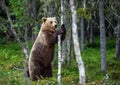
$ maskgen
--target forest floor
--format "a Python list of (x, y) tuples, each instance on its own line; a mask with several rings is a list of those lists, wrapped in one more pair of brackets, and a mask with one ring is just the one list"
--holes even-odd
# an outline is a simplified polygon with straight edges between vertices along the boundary
[[(86, 48), (85, 49), (82, 53), (83, 60), (85, 65), (86, 75), (86, 85), (120, 85), (120, 59), (116, 60), (114, 59), (115, 51), (115, 39), (111, 39), (107, 38), (107, 59), (107, 73), (105, 74), (101, 73), (101, 71), (100, 66), (101, 68), (100, 61), (100, 51), (99, 38), (95, 39), (94, 47), (90, 46), (86, 44)], [(14, 42), (10, 43), (2, 44), (0, 44), (0, 85), (27, 85), (27, 81), (24, 74), (24, 66), (25, 58), (22, 53), (21, 49), (20, 49), (18, 44)], [(78, 74), (77, 63), (76, 65), (75, 57), (72, 51), (71, 63), (68, 67), (67, 62), (68, 64), (67, 60), (63, 63), (62, 72), (62, 85), (77, 85), (79, 79)], [(53, 78), (52, 78), (41, 80), (37, 82), (30, 81), (31, 85), (57, 85), (57, 56), (55, 56), (53, 63)], [(29, 45), (32, 46), (32, 44)]]

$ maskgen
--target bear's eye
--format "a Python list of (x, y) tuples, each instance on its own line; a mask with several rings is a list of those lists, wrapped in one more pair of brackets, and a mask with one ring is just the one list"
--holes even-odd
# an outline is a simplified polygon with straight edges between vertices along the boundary
[(57, 23), (57, 21), (54, 22)]
[(54, 22), (50, 21), (50, 25), (51, 24)]

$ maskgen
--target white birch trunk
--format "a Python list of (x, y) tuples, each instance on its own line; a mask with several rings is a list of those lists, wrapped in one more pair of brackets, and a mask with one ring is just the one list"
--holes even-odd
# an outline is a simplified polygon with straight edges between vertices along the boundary
[(61, 26), (64, 22), (64, 18), (63, 11), (64, 13), (63, 4), (63, 0), (61, 0)]
[[(61, 70), (62, 62), (62, 58), (61, 53), (62, 55), (61, 50), (61, 35), (58, 35), (58, 85), (61, 85)], [(63, 23), (64, 18), (63, 13), (63, 1), (61, 0), (61, 26)]]
[(61, 35), (58, 35), (58, 85), (61, 85), (61, 71), (62, 61), (61, 58), (62, 60), (61, 53)]
[(79, 84), (81, 84), (85, 85), (85, 79), (86, 81), (85, 72), (84, 63), (83, 63), (81, 54), (79, 46), (78, 38), (77, 29), (77, 22), (76, 13), (76, 9), (74, 5), (74, 0), (70, 0), (70, 3), (72, 15), (72, 35), (73, 39), (74, 47), (76, 57), (77, 65), (78, 63), (79, 75)]

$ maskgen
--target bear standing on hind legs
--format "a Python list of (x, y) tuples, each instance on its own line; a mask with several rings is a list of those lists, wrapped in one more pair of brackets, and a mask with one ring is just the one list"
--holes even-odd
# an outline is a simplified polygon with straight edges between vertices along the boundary
[(51, 64), (54, 57), (54, 51), (55, 45), (57, 42), (58, 35), (60, 34), (62, 35), (61, 38), (62, 42), (65, 38), (66, 34), (66, 30), (64, 24), (62, 25), (60, 30), (57, 31), (56, 29), (57, 23), (57, 21), (55, 17), (45, 18), (44, 16), (42, 19), (43, 24), (42, 22), (41, 28), (34, 44), (31, 50), (29, 59), (28, 68), (29, 75), (32, 80), (36, 80), (41, 79), (47, 77), (52, 77), (52, 66)]

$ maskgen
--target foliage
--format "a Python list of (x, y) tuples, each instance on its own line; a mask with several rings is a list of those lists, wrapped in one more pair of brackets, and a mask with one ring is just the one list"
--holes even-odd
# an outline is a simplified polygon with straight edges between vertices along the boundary
[(25, 27), (27, 23), (31, 23), (32, 22), (31, 18), (30, 18), (28, 13), (27, 12), (26, 3), (28, 3), (24, 0), (16, 0), (18, 1), (14, 0), (9, 0), (10, 7), (9, 8), (10, 13), (13, 18), (14, 16), (13, 21), (14, 21), (13, 24), (14, 22), (14, 27), (17, 28)]
[(90, 13), (91, 9), (87, 8), (79, 8), (78, 7), (77, 12), (78, 17), (83, 17), (87, 20), (91, 19), (91, 17)]

